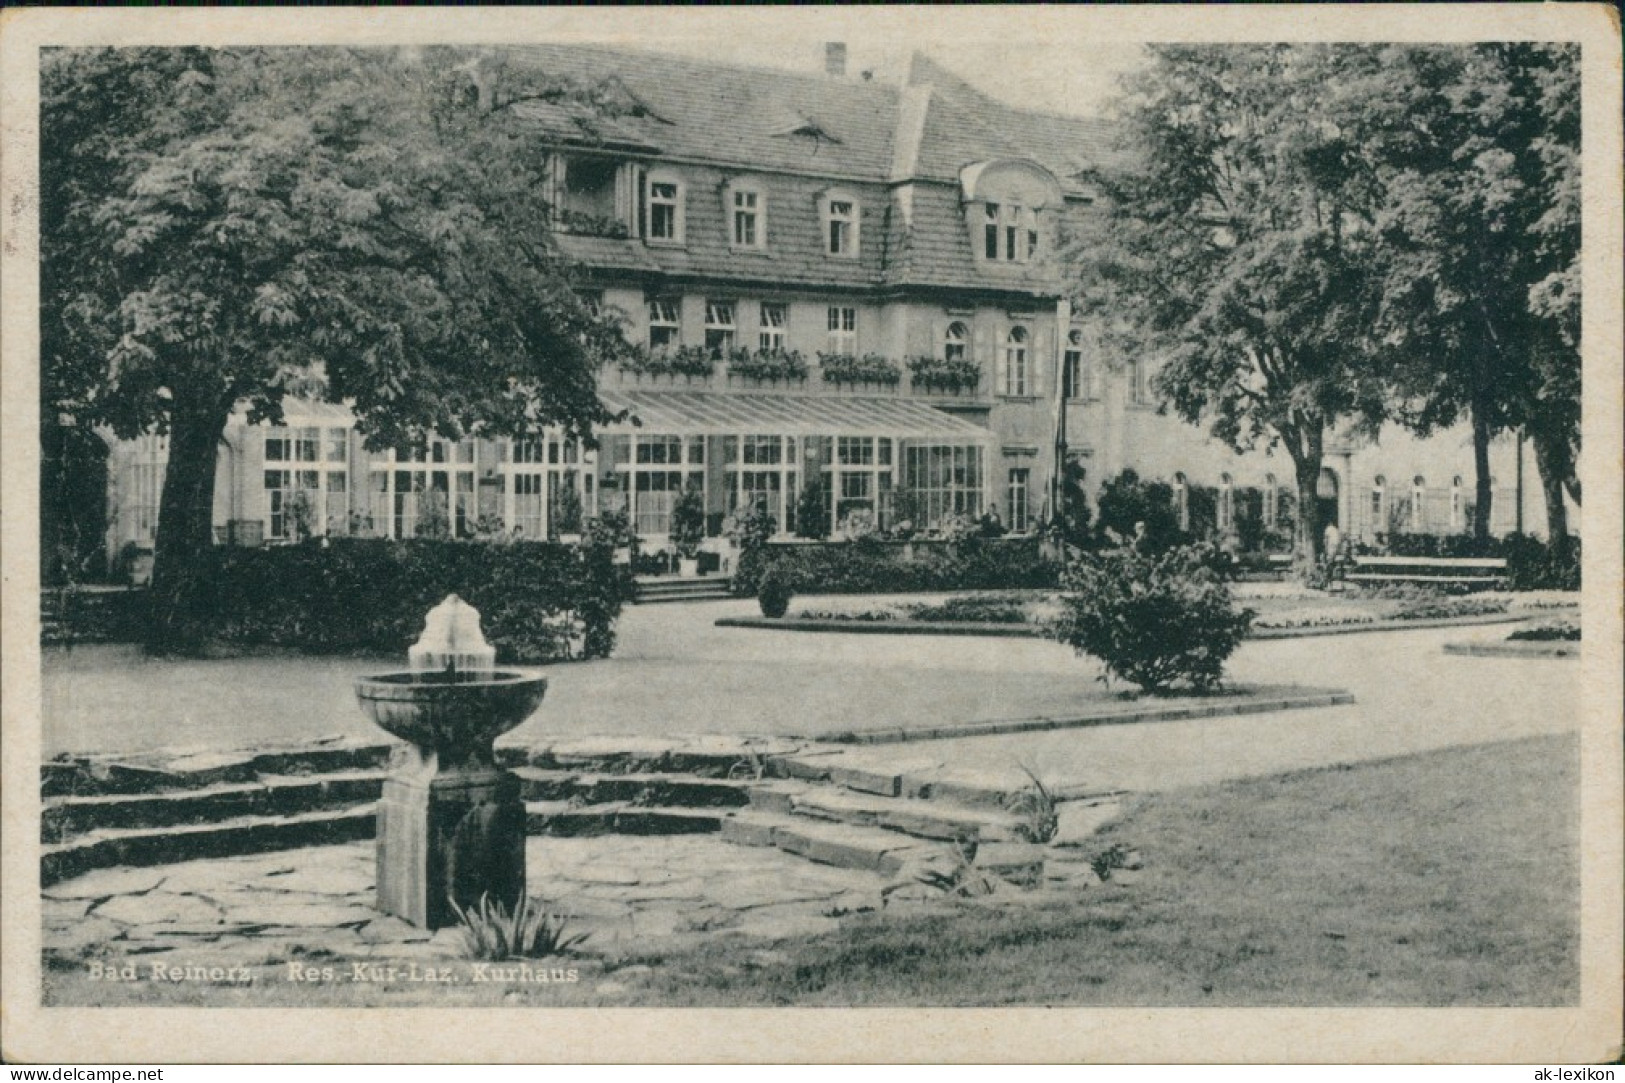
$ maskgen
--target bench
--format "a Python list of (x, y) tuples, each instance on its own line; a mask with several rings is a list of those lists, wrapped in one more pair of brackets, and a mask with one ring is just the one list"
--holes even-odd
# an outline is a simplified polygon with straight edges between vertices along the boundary
[(1351, 582), (1397, 582), (1452, 583), (1488, 587), (1499, 585), (1506, 577), (1506, 561), (1501, 558), (1464, 558), (1373, 556), (1355, 556), (1352, 561), (1352, 566), (1344, 578)]

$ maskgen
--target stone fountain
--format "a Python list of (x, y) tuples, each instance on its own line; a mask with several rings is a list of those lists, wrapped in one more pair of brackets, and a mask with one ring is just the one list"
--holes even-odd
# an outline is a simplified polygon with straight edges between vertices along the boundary
[(377, 725), (408, 744), (397, 750), (377, 808), (377, 908), (427, 929), (458, 923), (452, 902), (466, 910), (485, 896), (512, 907), (525, 892), (526, 815), (518, 778), (495, 763), (493, 739), (521, 724), (542, 703), (547, 679), (528, 671), (495, 669), (495, 650), (484, 641), (478, 611), (453, 594), (429, 611), (422, 636), (409, 652), (410, 669), (360, 678), (355, 686), (360, 706)]

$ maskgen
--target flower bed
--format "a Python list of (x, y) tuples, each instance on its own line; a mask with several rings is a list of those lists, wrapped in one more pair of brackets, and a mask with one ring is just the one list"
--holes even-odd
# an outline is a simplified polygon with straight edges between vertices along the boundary
[(1540, 642), (1563, 641), (1579, 642), (1582, 638), (1580, 625), (1567, 621), (1555, 621), (1535, 626), (1516, 630), (1507, 637), (1508, 641), (1523, 642)]
[[(1337, 596), (1314, 592), (1238, 591), (1237, 597), (1259, 613), (1252, 625), (1259, 630), (1328, 629), (1411, 621), (1430, 621), (1512, 614), (1525, 610), (1544, 611), (1575, 606), (1575, 595), (1554, 592), (1533, 597), (1506, 593), (1459, 597), (1413, 588)], [(923, 602), (865, 600), (849, 606), (827, 603), (802, 609), (794, 615), (801, 619), (866, 623), (903, 622), (997, 624), (1047, 626), (1060, 614), (1059, 596), (1047, 590), (977, 592)]]

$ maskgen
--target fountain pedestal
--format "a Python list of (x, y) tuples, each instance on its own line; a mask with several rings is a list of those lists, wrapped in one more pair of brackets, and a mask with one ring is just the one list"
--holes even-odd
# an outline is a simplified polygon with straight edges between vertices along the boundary
[[(479, 637), (477, 613), (453, 597), (431, 613), (429, 625), (412, 658), (416, 665), (452, 658), (444, 668), (423, 668), (362, 678), (355, 684), (359, 703), (376, 724), (408, 744), (397, 749), (377, 807), (377, 908), (430, 930), (458, 923), (456, 908), (477, 907), (483, 896), (512, 908), (525, 893), (526, 815), (518, 778), (495, 763), (493, 739), (523, 722), (540, 704), (547, 686), (545, 678), (523, 671), (456, 668), (455, 661), (495, 659)], [(460, 638), (443, 629), (463, 625), (472, 613), (474, 644), (465, 626)], [(436, 622), (436, 614), (450, 606), (458, 612), (458, 620)], [(423, 651), (439, 635), (445, 650)]]
[(458, 923), (450, 899), (466, 910), (477, 905), (482, 895), (512, 908), (525, 892), (526, 815), (518, 778), (500, 767), (442, 770), (434, 763), (435, 754), (409, 748), (386, 781), (377, 808), (377, 908), (421, 927), (435, 929)]

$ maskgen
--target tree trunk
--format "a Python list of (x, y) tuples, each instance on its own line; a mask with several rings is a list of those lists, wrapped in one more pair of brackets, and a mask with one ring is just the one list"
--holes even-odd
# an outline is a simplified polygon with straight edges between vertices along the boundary
[(206, 399), (177, 401), (171, 411), (168, 460), (160, 502), (149, 603), (149, 619), (146, 647), (153, 653), (195, 654), (201, 649), (207, 625), (206, 598), (201, 572), (213, 543), (212, 519), (217, 450), (231, 411), (231, 402), (211, 402)]
[(1545, 504), (1548, 540), (1563, 543), (1569, 534), (1565, 496), (1565, 488), (1575, 472), (1572, 453), (1568, 440), (1561, 436), (1542, 435), (1537, 431), (1532, 436)]
[(1473, 536), (1481, 540), (1489, 538), (1493, 495), (1493, 490), (1489, 459), (1490, 427), (1482, 412), (1475, 409), (1473, 413), (1472, 426), (1473, 447), (1476, 478), (1475, 502), (1473, 522)]
[(1302, 433), (1300, 439), (1294, 439), (1290, 433), (1283, 441), (1294, 464), (1297, 496), (1296, 520), (1294, 542), (1294, 566), (1299, 576), (1305, 576), (1320, 563), (1324, 551), (1319, 510), (1318, 488), (1323, 459), (1323, 433), (1317, 427), (1313, 432)]

